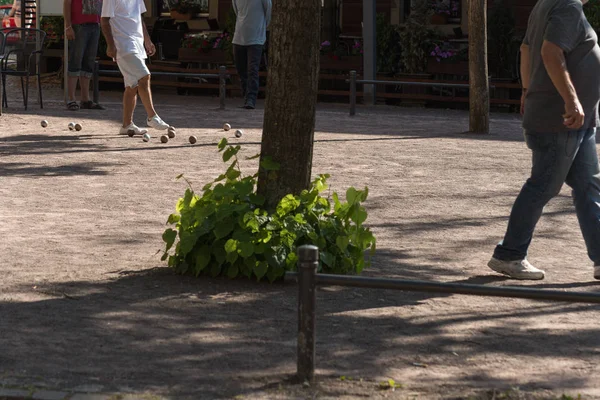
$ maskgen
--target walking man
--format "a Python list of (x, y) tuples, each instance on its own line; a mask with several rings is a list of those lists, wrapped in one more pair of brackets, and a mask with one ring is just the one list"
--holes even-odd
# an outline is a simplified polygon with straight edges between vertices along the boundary
[(525, 140), (533, 155), (531, 176), (524, 185), (513, 206), (504, 240), (495, 248), (494, 255), (487, 265), (493, 270), (516, 279), (544, 279), (545, 272), (531, 265), (526, 258), (535, 227), (547, 202), (558, 194), (564, 182), (572, 188), (572, 194), (577, 216), (587, 249), (588, 256), (594, 262), (594, 278), (600, 279), (600, 170), (596, 148), (596, 129), (598, 125), (598, 105), (600, 97), (600, 52), (597, 35), (586, 19), (582, 7), (588, 0), (539, 0), (534, 8), (530, 17), (526, 35), (521, 48), (521, 74), (523, 89), (521, 106)]
[(271, 0), (233, 0), (233, 8), (236, 15), (236, 23), (233, 41), (234, 57), (236, 68), (240, 77), (244, 102), (244, 108), (249, 109), (254, 109), (256, 105), (256, 101), (259, 87), (259, 69), (262, 57), (263, 49), (266, 39), (266, 29), (270, 22), (272, 5)]
[[(81, 109), (96, 109), (105, 110), (103, 106), (92, 102), (89, 97), (90, 81), (93, 73), (100, 35), (100, 15), (102, 8), (102, 0), (64, 0), (63, 7), (65, 34), (69, 42), (68, 67), (68, 95), (67, 108), (74, 111)], [(75, 94), (78, 80), (80, 85), (81, 95), (81, 103), (77, 104)]]
[(148, 130), (137, 127), (132, 121), (138, 93), (141, 99), (148, 117), (146, 121), (147, 126), (161, 130), (166, 130), (170, 126), (160, 118), (154, 109), (150, 85), (150, 72), (145, 63), (147, 54), (151, 56), (155, 53), (156, 49), (149, 36), (141, 16), (146, 10), (143, 0), (103, 0), (101, 24), (102, 30), (107, 42), (107, 55), (115, 59), (124, 79), (125, 89), (123, 99), (123, 124), (119, 133), (127, 135), (130, 130), (137, 134), (144, 134)]

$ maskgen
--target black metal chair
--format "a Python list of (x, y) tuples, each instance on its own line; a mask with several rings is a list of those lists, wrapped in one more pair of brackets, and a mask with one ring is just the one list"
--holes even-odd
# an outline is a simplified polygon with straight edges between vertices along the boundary
[[(38, 97), (40, 108), (43, 108), (41, 78), (40, 80), (39, 59), (43, 54), (44, 45), (46, 34), (43, 30), (28, 28), (10, 28), (3, 31), (4, 36), (5, 48), (2, 59), (0, 59), (0, 71), (3, 87), (6, 88), (6, 80), (6, 76), (16, 76), (20, 77), (23, 96), (23, 102), (26, 110), (28, 105), (29, 81), (29, 77), (33, 75), (37, 76), (38, 88)], [(3, 92), (2, 101), (4, 106), (8, 108), (6, 89)]]

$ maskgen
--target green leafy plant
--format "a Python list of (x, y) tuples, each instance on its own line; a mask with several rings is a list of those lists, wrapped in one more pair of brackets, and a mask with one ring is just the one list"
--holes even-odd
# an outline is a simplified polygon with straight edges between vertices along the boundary
[[(225, 138), (217, 145), (225, 163), (230, 163), (224, 174), (204, 186), (201, 194), (196, 194), (189, 181), (184, 197), (177, 202), (176, 211), (168, 217), (167, 225), (174, 225), (163, 232), (163, 239), (166, 244), (162, 260), (168, 260), (168, 265), (179, 273), (196, 275), (207, 274), (214, 276), (225, 275), (231, 278), (242, 276), (273, 281), (283, 276), (286, 270), (295, 270), (298, 259), (296, 249), (299, 245), (310, 244), (316, 245), (321, 253), (319, 271), (340, 274), (359, 274), (370, 261), (364, 255), (368, 249), (371, 256), (375, 250), (375, 238), (370, 230), (363, 225), (368, 215), (361, 203), (367, 198), (368, 189), (360, 190), (349, 188), (346, 193), (346, 202), (341, 202), (336, 193), (332, 194), (333, 210), (331, 200), (321, 195), (328, 190), (327, 180), (330, 175), (319, 175), (312, 183), (310, 188), (297, 195), (289, 194), (282, 198), (274, 210), (263, 210), (264, 198), (255, 193), (258, 174), (242, 177), (238, 155), (241, 146), (230, 146)], [(274, 175), (280, 166), (267, 158), (259, 167)]]
[(488, 49), (490, 72), (495, 78), (516, 78), (516, 61), (521, 40), (516, 37), (516, 23), (512, 12), (510, 8), (505, 6), (503, 0), (495, 0), (489, 11), (488, 26)]
[(427, 66), (428, 57), (432, 47), (432, 40), (437, 36), (435, 30), (428, 27), (429, 22), (432, 12), (429, 1), (427, 0), (416, 0), (413, 4), (410, 14), (405, 25), (399, 34), (401, 49), (402, 47), (401, 61), (403, 72), (408, 73), (421, 73), (425, 71)]
[(600, 3), (596, 2), (589, 2), (584, 5), (583, 9), (587, 19), (590, 24), (594, 30), (598, 33), (600, 33)]
[(64, 35), (64, 20), (62, 16), (43, 16), (40, 20), (40, 28), (47, 33), (46, 34), (45, 47), (63, 47)]
[(376, 20), (376, 27), (377, 41), (376, 45), (377, 57), (377, 62), (378, 72), (392, 74), (397, 72), (400, 68), (400, 63), (401, 49), (399, 33), (397, 27), (391, 24), (385, 14), (379, 13)]

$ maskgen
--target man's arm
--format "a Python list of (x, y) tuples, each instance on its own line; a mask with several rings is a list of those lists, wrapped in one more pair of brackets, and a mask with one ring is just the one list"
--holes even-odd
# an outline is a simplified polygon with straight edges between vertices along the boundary
[(520, 110), (522, 116), (524, 113), (524, 109), (527, 92), (529, 87), (530, 79), (530, 57), (529, 46), (523, 43), (520, 48), (520, 54), (521, 52), (520, 61), (520, 72), (522, 89), (521, 104)]
[(151, 38), (148, 33), (146, 25), (143, 21), (143, 17), (142, 20), (142, 27), (144, 38), (144, 45), (148, 56), (152, 56), (154, 55), (156, 51), (155, 46), (152, 41)]
[(75, 36), (74, 31), (72, 27), (71, 12), (71, 8), (72, 0), (64, 0), (63, 5), (64, 27), (65, 34), (68, 40), (74, 40)]
[(566, 61), (563, 49), (551, 42), (545, 40), (542, 45), (541, 56), (547, 71), (555, 87), (563, 99), (565, 103), (564, 125), (571, 129), (577, 129), (583, 126), (584, 118), (584, 113), (566, 66)]
[(272, 9), (272, 1), (270, 0), (263, 0), (263, 7), (265, 11), (266, 25), (267, 26), (269, 26), (270, 25)]
[(106, 17), (101, 17), (101, 27), (102, 31), (107, 43), (107, 50), (106, 52), (108, 57), (115, 59), (116, 57), (116, 49), (114, 39), (111, 28), (110, 23), (110, 18)]

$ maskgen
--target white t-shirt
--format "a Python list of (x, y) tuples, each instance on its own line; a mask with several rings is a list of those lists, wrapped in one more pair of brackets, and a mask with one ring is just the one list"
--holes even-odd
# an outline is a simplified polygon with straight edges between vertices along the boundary
[(147, 11), (143, 0), (104, 0), (103, 3), (101, 17), (110, 18), (110, 24), (116, 48), (118, 59), (121, 55), (130, 54), (137, 54), (143, 58), (147, 57), (144, 45), (144, 39), (141, 14)]

